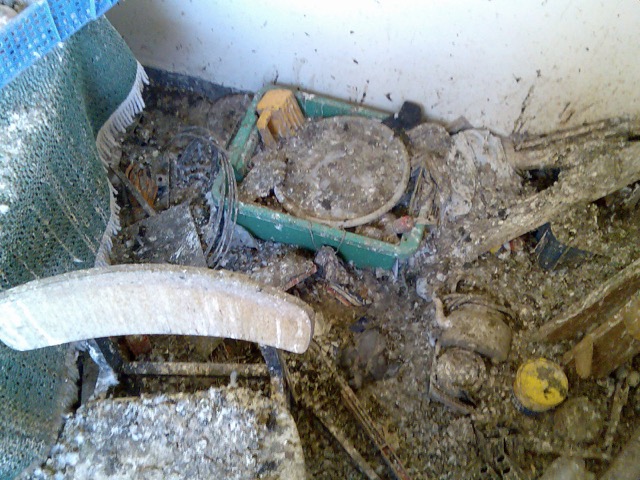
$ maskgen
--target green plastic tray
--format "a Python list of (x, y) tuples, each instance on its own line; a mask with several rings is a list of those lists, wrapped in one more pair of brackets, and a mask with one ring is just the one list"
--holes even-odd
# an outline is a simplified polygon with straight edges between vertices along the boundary
[[(334, 247), (343, 258), (359, 267), (379, 267), (385, 269), (392, 269), (396, 261), (406, 260), (413, 255), (419, 246), (425, 229), (425, 225), (417, 225), (409, 232), (403, 235), (398, 244), (392, 244), (314, 222), (298, 218), (288, 214), (275, 211), (257, 204), (239, 202), (237, 222), (258, 238), (283, 243), (298, 245), (307, 249), (316, 250), (326, 245)], [(284, 87), (271, 85), (264, 88), (256, 94), (241, 123), (238, 131), (229, 147), (229, 158), (235, 170), (237, 179), (241, 180), (247, 172), (249, 162), (254, 153), (259, 141), (259, 134), (256, 127), (257, 117), (255, 113), (258, 101), (268, 89)], [(342, 115), (361, 116), (382, 120), (390, 114), (313, 94), (298, 91), (294, 93), (305, 116), (312, 118), (337, 116)]]

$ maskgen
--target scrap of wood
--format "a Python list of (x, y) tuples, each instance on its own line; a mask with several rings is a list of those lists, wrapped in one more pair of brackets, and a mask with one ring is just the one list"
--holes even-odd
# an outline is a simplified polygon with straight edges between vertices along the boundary
[[(296, 395), (296, 389), (292, 387), (290, 391), (295, 403), (299, 404), (312, 411), (315, 416), (324, 426), (350, 457), (358, 469), (370, 480), (379, 480), (379, 477), (375, 471), (369, 464), (360, 454), (355, 447), (340, 428), (336, 425), (335, 420), (331, 412), (318, 403), (315, 398), (308, 395)], [(318, 355), (320, 359), (325, 359), (318, 344), (313, 342), (314, 352)], [(338, 374), (329, 362), (322, 362), (329, 368), (333, 378), (337, 378)], [(290, 380), (289, 385), (294, 385)]]
[(516, 142), (515, 143), (515, 150), (524, 150), (547, 146), (547, 145), (568, 140), (572, 142), (579, 138), (591, 135), (595, 135), (599, 138), (623, 135), (628, 135), (637, 130), (638, 124), (637, 119), (618, 117), (604, 120), (574, 128), (559, 131)]
[(631, 334), (628, 325), (635, 325), (636, 329), (640, 323), (640, 290), (629, 299), (628, 303), (617, 312), (609, 318), (605, 317), (603, 322), (572, 349), (563, 356), (563, 362), (568, 363), (579, 358), (578, 362), (583, 360), (583, 353), (585, 349), (591, 349), (591, 366), (580, 365), (576, 372), (583, 378), (590, 376), (600, 378), (608, 375), (621, 365), (640, 353), (640, 340)]
[(619, 273), (601, 285), (579, 302), (570, 308), (567, 313), (543, 325), (534, 336), (535, 341), (557, 341), (574, 337), (579, 333), (583, 333), (597, 325), (605, 318), (609, 318), (629, 301), (630, 296), (640, 289), (640, 258)]
[(549, 455), (575, 457), (586, 459), (591, 459), (601, 461), (608, 461), (612, 458), (610, 454), (596, 447), (583, 448), (569, 447), (561, 445), (553, 445), (552, 443), (533, 437), (524, 437), (523, 441), (526, 450), (543, 455)]
[[(567, 208), (579, 203), (589, 203), (616, 191), (640, 179), (640, 142), (629, 142), (603, 152), (592, 152), (577, 165), (563, 172), (557, 182), (547, 189), (521, 201), (508, 209), (504, 218), (481, 219), (471, 222), (464, 220), (452, 223), (441, 242), (452, 254), (466, 261), (472, 261), (480, 255), (493, 249), (498, 248), (506, 242), (529, 232), (550, 221)], [(460, 231), (466, 232), (461, 236)]]
[(145, 199), (149, 205), (153, 206), (158, 193), (158, 185), (150, 176), (149, 171), (140, 165), (136, 165), (132, 163), (125, 170), (125, 175), (139, 191)]
[(313, 333), (314, 312), (308, 305), (295, 297), (258, 283), (244, 275), (230, 272), (183, 266), (142, 264), (82, 270), (30, 282), (0, 293), (0, 340), (16, 350), (26, 350), (93, 338), (138, 334), (170, 334), (221, 337), (249, 341), (298, 353), (306, 351)]
[(575, 346), (573, 350), (573, 358), (575, 362), (577, 374), (582, 378), (587, 378), (591, 375), (593, 362), (594, 344), (592, 334), (587, 334), (584, 339)]
[(611, 148), (614, 142), (624, 141), (638, 134), (638, 121), (622, 118), (615, 118), (602, 121), (576, 128), (520, 141), (516, 141), (506, 138), (501, 139), (509, 164), (520, 170), (527, 170), (551, 168), (564, 168), (578, 165), (592, 150)]
[(367, 305), (367, 302), (355, 293), (351, 292), (339, 284), (329, 281), (325, 281), (323, 285), (328, 294), (345, 306), (350, 307), (362, 307)]
[[(358, 469), (370, 480), (379, 480), (379, 477), (375, 471), (369, 464), (360, 454), (355, 447), (340, 428), (336, 424), (334, 420), (333, 415), (306, 395), (298, 396), (295, 388), (290, 388), (290, 392), (294, 402), (303, 406), (312, 411), (315, 416), (324, 426), (350, 457)], [(287, 381), (290, 386), (294, 385), (291, 378)]]

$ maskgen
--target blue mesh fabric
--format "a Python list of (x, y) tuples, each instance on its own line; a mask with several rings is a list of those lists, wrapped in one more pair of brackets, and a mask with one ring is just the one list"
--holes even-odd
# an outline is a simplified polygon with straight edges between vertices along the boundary
[(7, 84), (21, 72), (51, 51), (59, 42), (67, 39), (93, 20), (100, 17), (116, 4), (118, 0), (33, 0), (29, 6), (3, 28), (0, 28), (0, 89)]

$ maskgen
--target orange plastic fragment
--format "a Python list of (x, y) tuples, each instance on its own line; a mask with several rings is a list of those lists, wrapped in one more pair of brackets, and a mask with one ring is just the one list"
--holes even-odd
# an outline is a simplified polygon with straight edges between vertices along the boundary
[(267, 90), (257, 105), (257, 112), (260, 115), (257, 122), (257, 127), (265, 146), (270, 147), (274, 146), (279, 139), (291, 137), (299, 127), (303, 125), (304, 121), (304, 116), (292, 91), (284, 89)]

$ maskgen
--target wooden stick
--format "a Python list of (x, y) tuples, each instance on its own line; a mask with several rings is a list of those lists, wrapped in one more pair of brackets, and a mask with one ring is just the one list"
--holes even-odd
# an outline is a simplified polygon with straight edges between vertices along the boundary
[[(601, 319), (602, 323), (592, 331), (580, 342), (564, 355), (563, 359), (565, 363), (576, 361), (577, 373), (583, 378), (590, 376), (601, 378), (606, 376), (640, 352), (640, 342), (630, 332), (629, 325), (633, 322), (640, 323), (640, 291), (629, 300), (630, 301), (611, 317), (605, 317)], [(581, 362), (586, 359), (586, 353), (591, 357), (590, 365)]]
[[(518, 203), (509, 209), (507, 217), (503, 219), (499, 218), (481, 219), (471, 223), (465, 223), (464, 219), (448, 227), (449, 233), (439, 242), (454, 255), (470, 262), (480, 255), (502, 245), (506, 242), (527, 233), (548, 222), (563, 211), (576, 204), (592, 202), (618, 190), (640, 179), (640, 142), (631, 142), (616, 150), (604, 154), (592, 153), (592, 158), (586, 160), (564, 173), (555, 185)], [(458, 235), (459, 228), (463, 228), (469, 235)]]
[(611, 456), (610, 454), (601, 450), (592, 447), (588, 448), (575, 448), (571, 447), (567, 448), (563, 447), (555, 446), (550, 443), (537, 438), (525, 438), (524, 441), (526, 450), (545, 455), (552, 454), (558, 456), (572, 456), (586, 459), (590, 459), (602, 461), (606, 461), (610, 460)]
[(592, 124), (557, 132), (551, 134), (524, 140), (515, 144), (514, 146), (516, 150), (524, 150), (537, 148), (546, 146), (563, 141), (574, 141), (578, 138), (590, 135), (596, 135), (599, 137), (621, 136), (629, 133), (635, 127), (635, 123), (626, 118), (614, 118), (600, 121)]
[(611, 412), (611, 415), (605, 436), (603, 448), (607, 453), (611, 453), (612, 448), (620, 420), (622, 411), (628, 400), (629, 389), (630, 388), (625, 378), (618, 382), (614, 395)]
[(640, 289), (640, 258), (619, 273), (605, 282), (593, 291), (582, 300), (575, 304), (563, 315), (546, 323), (535, 333), (533, 339), (537, 341), (557, 341), (574, 337), (579, 333), (584, 332), (605, 319), (610, 317), (626, 304), (633, 293)]

